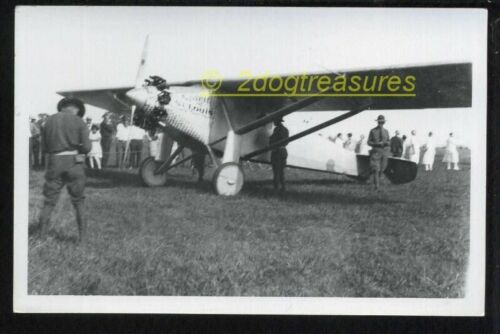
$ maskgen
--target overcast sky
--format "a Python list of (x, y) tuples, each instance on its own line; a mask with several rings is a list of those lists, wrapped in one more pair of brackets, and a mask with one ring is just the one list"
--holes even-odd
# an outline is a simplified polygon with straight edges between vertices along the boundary
[[(392, 131), (398, 129), (405, 133), (415, 128), (420, 136), (429, 131), (434, 131), (438, 143), (442, 143), (451, 130), (463, 144), (470, 145), (476, 132), (485, 130), (486, 85), (486, 12), (481, 10), (390, 9), (264, 8), (180, 8), (135, 7), (18, 7), (16, 15), (16, 114), (24, 116), (55, 112), (55, 106), (60, 97), (55, 91), (100, 88), (133, 85), (145, 37), (150, 34), (147, 73), (160, 75), (170, 81), (198, 80), (207, 69), (216, 69), (225, 77), (239, 77), (240, 72), (246, 70), (255, 74), (270, 73), (299, 73), (315, 71), (398, 66), (403, 65), (465, 61), (473, 63), (473, 107), (464, 109), (370, 111), (322, 131), (329, 135), (339, 132), (367, 133), (375, 124), (374, 119), (382, 112), (388, 120), (387, 128)], [(316, 122), (332, 115), (315, 113), (294, 115), (286, 122), (293, 129), (301, 126), (303, 117)], [(103, 111), (89, 107), (89, 113), (96, 121)]]

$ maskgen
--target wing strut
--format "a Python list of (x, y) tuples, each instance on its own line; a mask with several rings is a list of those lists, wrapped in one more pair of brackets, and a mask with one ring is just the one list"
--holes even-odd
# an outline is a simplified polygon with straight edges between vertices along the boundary
[(333, 124), (334, 124), (351, 117), (369, 108), (371, 103), (361, 106), (327, 121), (291, 136), (288, 138), (277, 142), (272, 145), (266, 147), (253, 152), (241, 157), (241, 159), (247, 160), (253, 157), (269, 151), (281, 146), (285, 145), (291, 142), (318, 131)]
[[(183, 151), (184, 147), (185, 146), (179, 145), (176, 149), (165, 162), (164, 162), (154, 171), (154, 175), (156, 175), (160, 174), (169, 169), (170, 166), (177, 156)], [(191, 157), (190, 155), (189, 159)], [(184, 161), (185, 160), (181, 161), (184, 162)]]
[(267, 124), (281, 117), (285, 116), (309, 105), (315, 102), (322, 97), (320, 93), (314, 95), (300, 100), (296, 102), (290, 104), (252, 122), (235, 131), (235, 134), (242, 135)]

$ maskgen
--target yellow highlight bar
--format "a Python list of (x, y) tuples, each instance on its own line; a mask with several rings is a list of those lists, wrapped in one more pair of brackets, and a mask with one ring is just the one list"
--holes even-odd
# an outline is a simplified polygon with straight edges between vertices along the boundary
[(350, 94), (334, 93), (328, 94), (322, 93), (318, 94), (306, 93), (286, 94), (282, 93), (277, 94), (267, 93), (219, 93), (201, 92), (202, 96), (223, 97), (310, 97), (314, 96), (329, 97), (416, 97), (416, 93), (397, 93), (393, 94), (389, 93), (348, 93)]

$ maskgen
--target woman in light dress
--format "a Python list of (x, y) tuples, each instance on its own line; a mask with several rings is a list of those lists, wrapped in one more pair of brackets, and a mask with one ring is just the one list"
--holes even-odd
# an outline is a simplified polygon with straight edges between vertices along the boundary
[(419, 163), (420, 153), (420, 146), (418, 140), (416, 136), (416, 131), (412, 130), (410, 136), (407, 141), (405, 149), (405, 158), (418, 164)]
[(424, 153), (422, 161), (425, 167), (425, 171), (432, 171), (435, 155), (435, 145), (434, 141), (433, 134), (432, 132), (429, 132), (427, 140), (424, 146)]
[(449, 170), (453, 167), (454, 170), (459, 170), (458, 164), (459, 160), (459, 154), (458, 152), (456, 143), (452, 133), (450, 133), (448, 138), (446, 142), (446, 146), (445, 153), (443, 158), (443, 162), (447, 163), (447, 170)]
[(94, 162), (95, 160), (96, 164), (97, 169), (101, 169), (102, 150), (101, 145), (101, 135), (99, 131), (99, 127), (95, 124), (91, 126), (91, 131), (89, 135), (89, 139), (91, 143), (91, 150), (88, 154), (90, 168), (94, 168)]

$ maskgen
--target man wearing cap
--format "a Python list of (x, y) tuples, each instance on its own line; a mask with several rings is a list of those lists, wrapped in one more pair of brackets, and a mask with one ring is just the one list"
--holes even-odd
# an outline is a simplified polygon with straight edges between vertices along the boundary
[(387, 167), (389, 152), (390, 143), (390, 139), (388, 130), (384, 128), (385, 121), (385, 117), (383, 115), (379, 115), (376, 121), (377, 121), (378, 125), (370, 131), (368, 139), (368, 145), (373, 148), (370, 151), (370, 164), (371, 170), (374, 175), (374, 181), (375, 189), (379, 189), (380, 176)]
[(79, 232), (79, 242), (84, 237), (86, 230), (86, 223), (84, 215), (84, 201), (85, 173), (84, 168), (85, 156), (91, 149), (91, 144), (89, 140), (89, 132), (82, 118), (85, 112), (84, 104), (79, 100), (72, 98), (64, 98), (57, 105), (58, 113), (48, 117), (42, 133), (44, 149), (47, 154), (47, 167), (43, 191), (44, 197), (44, 206), (39, 217), (39, 225), (42, 235), (46, 234), (51, 215), (58, 200), (62, 188), (66, 186), (74, 208)]
[[(273, 149), (271, 153), (271, 163), (273, 171), (273, 177), (274, 189), (281, 187), (281, 191), (285, 190), (284, 170), (286, 166), (287, 155), (286, 144)], [(274, 121), (275, 127), (268, 144), (272, 145), (289, 137), (289, 132), (287, 128), (282, 124), (283, 119), (279, 119)]]

